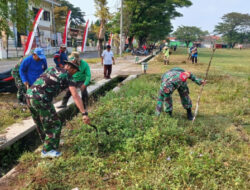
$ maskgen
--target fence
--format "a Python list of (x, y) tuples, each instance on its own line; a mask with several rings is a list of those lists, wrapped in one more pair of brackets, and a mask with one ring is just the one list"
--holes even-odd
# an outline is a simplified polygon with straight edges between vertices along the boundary
[[(22, 47), (16, 47), (16, 45), (15, 40), (11, 39), (9, 39), (6, 47), (4, 47), (1, 38), (0, 40), (0, 59), (12, 58), (19, 57), (23, 56), (24, 50), (24, 48)], [(59, 47), (53, 47), (49, 44), (46, 46), (41, 48), (45, 49), (44, 50), (44, 53), (47, 55), (51, 55), (55, 53), (55, 52), (59, 50)], [(96, 47), (91, 47), (87, 46), (86, 49), (86, 51), (96, 51), (99, 49)], [(76, 49), (73, 47), (67, 47), (68, 52), (71, 52)], [(80, 47), (78, 43), (77, 50), (78, 51), (82, 50), (81, 49), (81, 45)]]

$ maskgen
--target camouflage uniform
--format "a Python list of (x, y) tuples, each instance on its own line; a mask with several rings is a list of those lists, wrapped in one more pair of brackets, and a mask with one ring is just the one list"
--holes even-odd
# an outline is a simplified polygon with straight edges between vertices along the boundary
[[(162, 75), (162, 82), (160, 88), (159, 95), (157, 103), (156, 111), (156, 115), (158, 115), (162, 112), (163, 102), (164, 102), (165, 107), (164, 111), (167, 112), (171, 112), (173, 108), (172, 107), (172, 93), (173, 93), (175, 89), (177, 89), (179, 93), (183, 107), (186, 109), (192, 108), (192, 102), (189, 96), (189, 90), (186, 82), (183, 82), (180, 77), (181, 73), (186, 71), (180, 68), (174, 68)], [(202, 79), (200, 79), (196, 78), (191, 72), (191, 74), (189, 78), (200, 86), (202, 83)]]
[(26, 88), (21, 79), (19, 72), (20, 67), (22, 60), (18, 62), (12, 70), (11, 74), (15, 81), (15, 84), (18, 90), (17, 93), (17, 98), (20, 103), (26, 103), (25, 95), (26, 91)]
[(41, 75), (27, 91), (26, 96), (29, 108), (31, 112), (33, 119), (37, 126), (37, 129), (42, 140), (45, 138), (44, 147), (42, 148), (46, 151), (49, 151), (53, 149), (58, 149), (59, 145), (62, 124), (57, 114), (52, 102), (53, 98), (57, 96), (61, 92), (70, 86), (76, 86), (76, 85), (72, 78), (65, 69), (58, 67), (54, 68), (50, 67)]

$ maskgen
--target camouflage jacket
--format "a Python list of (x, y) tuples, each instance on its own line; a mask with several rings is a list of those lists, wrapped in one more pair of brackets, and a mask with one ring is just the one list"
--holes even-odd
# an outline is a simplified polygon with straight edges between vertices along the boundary
[(52, 102), (53, 98), (57, 96), (62, 91), (70, 86), (76, 86), (76, 82), (73, 81), (73, 79), (65, 69), (57, 67), (50, 67), (37, 79), (31, 87), (27, 90), (26, 97), (38, 100), (42, 100), (44, 102)]
[(22, 80), (21, 79), (19, 72), (20, 66), (22, 61), (19, 61), (14, 67), (11, 72), (12, 77), (17, 80), (18, 79)]
[[(180, 76), (182, 75), (180, 74), (186, 71), (180, 68), (174, 68), (172, 69), (164, 74), (163, 73), (162, 80), (160, 90), (166, 93), (172, 93), (174, 90), (186, 85), (186, 82), (182, 81)], [(188, 78), (190, 79), (196, 83), (196, 84), (201, 85), (202, 83), (202, 79), (197, 78), (196, 76), (191, 73), (190, 77)]]

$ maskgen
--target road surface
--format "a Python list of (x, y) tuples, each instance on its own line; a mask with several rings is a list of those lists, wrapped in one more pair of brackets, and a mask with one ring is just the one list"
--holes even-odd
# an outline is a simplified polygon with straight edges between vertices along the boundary
[[(3, 72), (7, 71), (14, 67), (14, 66), (17, 62), (18, 59), (12, 59), (8, 60), (4, 59), (6, 60), (0, 60), (0, 73)], [(96, 51), (92, 51), (94, 52), (87, 52), (82, 55), (81, 54), (81, 58), (97, 58), (98, 56), (98, 52)], [(53, 58), (47, 58), (48, 67), (49, 66), (55, 66), (55, 64), (53, 60)]]

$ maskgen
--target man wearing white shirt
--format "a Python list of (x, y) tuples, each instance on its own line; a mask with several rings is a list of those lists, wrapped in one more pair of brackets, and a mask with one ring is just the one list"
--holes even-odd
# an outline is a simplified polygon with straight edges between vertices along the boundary
[(101, 58), (102, 62), (101, 62), (103, 66), (104, 64), (104, 78), (109, 79), (110, 79), (110, 75), (112, 71), (112, 63), (115, 64), (114, 56), (112, 51), (111, 50), (111, 46), (109, 45), (107, 45), (107, 49), (104, 51), (103, 52)]

